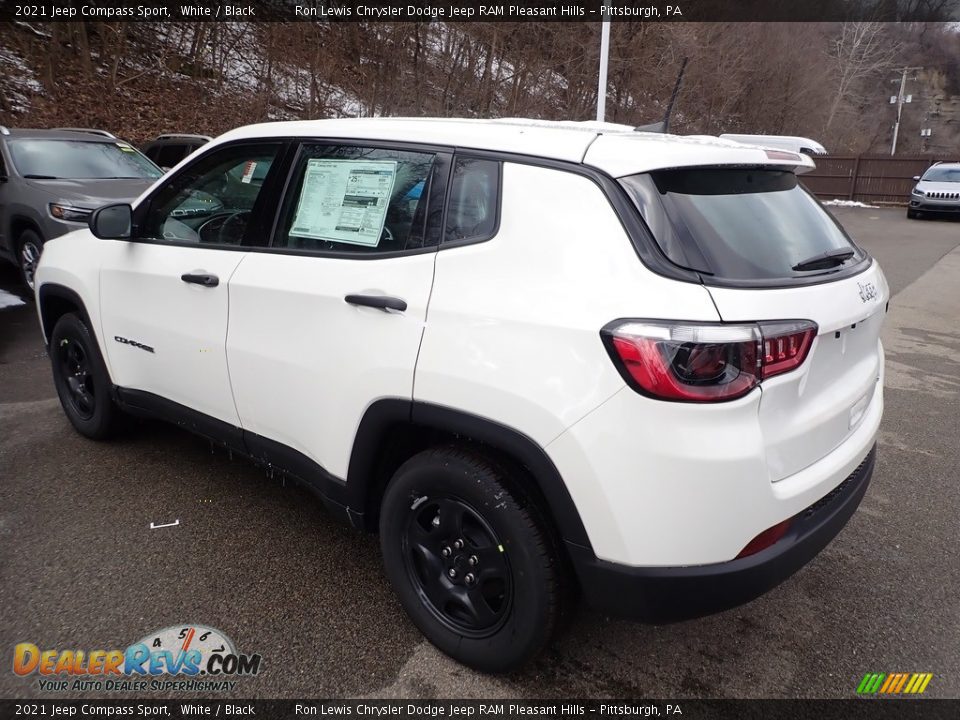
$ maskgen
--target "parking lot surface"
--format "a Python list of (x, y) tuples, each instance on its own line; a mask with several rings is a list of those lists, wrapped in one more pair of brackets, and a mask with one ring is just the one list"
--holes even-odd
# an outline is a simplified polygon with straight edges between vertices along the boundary
[[(887, 356), (886, 403), (876, 475), (859, 512), (836, 540), (808, 566), (778, 588), (747, 606), (705, 619), (668, 626), (647, 626), (611, 619), (580, 609), (568, 633), (520, 675), (504, 677), (481, 676), (445, 658), (422, 638), (400, 609), (383, 574), (377, 541), (337, 524), (308, 493), (269, 478), (248, 462), (212, 452), (207, 442), (160, 423), (136, 422), (118, 440), (105, 444), (88, 441), (71, 430), (56, 398), (32, 302), (0, 311), (0, 654), (0, 697), (67, 697), (40, 692), (36, 678), (19, 678), (10, 671), (14, 644), (28, 641), (43, 648), (121, 649), (160, 628), (192, 622), (214, 627), (231, 637), (241, 652), (262, 654), (264, 668), (223, 697), (824, 697), (852, 697), (865, 672), (932, 672), (928, 697), (960, 697), (960, 503), (956, 471), (960, 461), (960, 222), (906, 220), (901, 209), (843, 209), (835, 212), (856, 240), (881, 262), (894, 293), (883, 335)], [(16, 272), (1, 268), (0, 287), (16, 292)], [(150, 524), (178, 520), (179, 526), (150, 530)]]

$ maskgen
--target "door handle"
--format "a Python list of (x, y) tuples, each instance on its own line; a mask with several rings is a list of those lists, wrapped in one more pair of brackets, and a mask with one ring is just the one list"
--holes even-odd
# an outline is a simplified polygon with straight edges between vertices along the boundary
[(215, 274), (199, 273), (186, 273), (181, 276), (181, 280), (187, 283), (201, 285), (205, 287), (217, 287), (219, 284), (219, 279)]
[(344, 298), (347, 303), (357, 306), (362, 306), (380, 309), (386, 312), (392, 311), (397, 312), (404, 312), (407, 308), (407, 303), (403, 300), (395, 297), (387, 296), (378, 296), (354, 294), (349, 294)]

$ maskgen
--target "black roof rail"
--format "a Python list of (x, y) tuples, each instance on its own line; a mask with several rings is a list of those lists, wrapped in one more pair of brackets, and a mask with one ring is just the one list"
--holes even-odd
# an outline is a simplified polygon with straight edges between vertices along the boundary
[(181, 138), (190, 139), (202, 139), (209, 142), (212, 138), (208, 136), (198, 134), (178, 133), (166, 133), (157, 136), (154, 140), (177, 139)]

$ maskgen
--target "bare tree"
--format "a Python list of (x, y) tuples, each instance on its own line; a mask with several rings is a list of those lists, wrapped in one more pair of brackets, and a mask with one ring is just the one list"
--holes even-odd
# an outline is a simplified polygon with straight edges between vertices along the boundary
[(891, 68), (902, 50), (902, 43), (885, 32), (885, 23), (863, 21), (843, 23), (831, 47), (829, 58), (834, 70), (835, 88), (822, 131), (828, 133), (844, 106), (850, 107), (863, 97), (860, 86), (864, 81), (875, 77)]

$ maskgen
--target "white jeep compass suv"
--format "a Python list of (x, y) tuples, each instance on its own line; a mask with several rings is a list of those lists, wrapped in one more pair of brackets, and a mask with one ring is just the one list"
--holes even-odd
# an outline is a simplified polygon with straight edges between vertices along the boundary
[(164, 418), (312, 487), (337, 518), (380, 535), (386, 573), (413, 622), (443, 651), (474, 668), (500, 672), (520, 666), (547, 643), (577, 590), (600, 611), (662, 623), (744, 604), (778, 584), (816, 555), (843, 528), (863, 497), (875, 464), (875, 439), (882, 412), (883, 354), (879, 337), (889, 293), (884, 275), (796, 179), (812, 162), (801, 154), (712, 140), (646, 134), (607, 125), (510, 121), (362, 119), (262, 124), (230, 131), (182, 162), (133, 204), (101, 207), (89, 227), (48, 243), (37, 273), (37, 301), (60, 401), (72, 425), (89, 438), (104, 439), (125, 413)]

